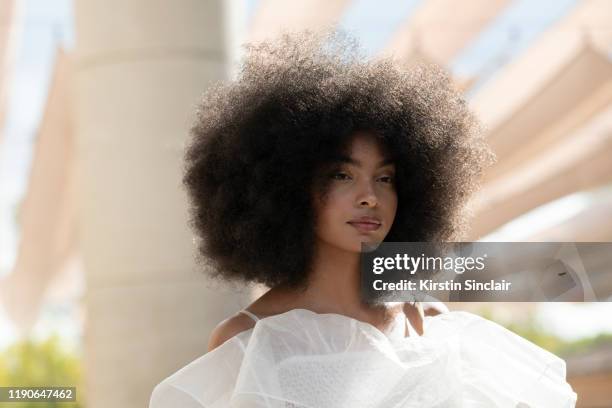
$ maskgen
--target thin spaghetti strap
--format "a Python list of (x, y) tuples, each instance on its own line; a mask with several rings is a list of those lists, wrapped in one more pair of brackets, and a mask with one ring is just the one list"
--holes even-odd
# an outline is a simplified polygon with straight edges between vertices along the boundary
[(256, 322), (260, 319), (255, 315), (249, 311), (244, 309), (240, 311), (240, 312), (245, 314), (250, 317)]

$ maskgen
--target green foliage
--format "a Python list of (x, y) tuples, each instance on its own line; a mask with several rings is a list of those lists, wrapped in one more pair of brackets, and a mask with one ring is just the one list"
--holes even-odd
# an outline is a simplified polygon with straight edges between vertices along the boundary
[(552, 334), (541, 327), (535, 320), (533, 316), (530, 316), (526, 323), (520, 323), (507, 324), (506, 328), (535, 344), (549, 351), (554, 354), (559, 355), (561, 350), (569, 343), (566, 341)]
[[(601, 344), (608, 343), (612, 344), (612, 333), (600, 333), (593, 336), (571, 341), (565, 340), (549, 332), (538, 323), (533, 313), (524, 321), (520, 323), (506, 323), (498, 322), (508, 329), (535, 344), (561, 357), (565, 357), (571, 354), (582, 353), (586, 352)], [(477, 313), (483, 317), (490, 320), (495, 321), (494, 313), (488, 308), (484, 308)]]
[(505, 326), (510, 330), (541, 347), (563, 358), (573, 354), (579, 354), (586, 353), (598, 346), (605, 343), (612, 344), (612, 333), (600, 333), (596, 335), (571, 341), (564, 340), (547, 332), (541, 328), (534, 324), (523, 325), (513, 324)]
[(580, 354), (588, 351), (602, 344), (612, 344), (612, 333), (601, 333), (592, 337), (584, 338), (580, 339), (570, 343), (565, 344), (559, 351), (560, 355)]
[(61, 346), (58, 336), (52, 336), (45, 340), (40, 342), (27, 339), (14, 344), (0, 352), (0, 386), (31, 387), (54, 386), (66, 386), (76, 387), (77, 402), (20, 402), (0, 403), (0, 408), (42, 408), (61, 407), (84, 408), (83, 382), (81, 356), (77, 353), (66, 350)]

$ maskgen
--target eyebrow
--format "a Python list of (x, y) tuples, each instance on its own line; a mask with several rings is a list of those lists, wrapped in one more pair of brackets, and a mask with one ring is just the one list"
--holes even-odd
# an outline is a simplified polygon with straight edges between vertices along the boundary
[[(342, 155), (337, 157), (335, 161), (342, 163), (345, 163), (354, 165), (362, 167), (362, 163), (360, 161), (344, 155)], [(389, 165), (394, 164), (393, 160), (389, 158), (387, 158), (379, 162), (377, 167), (380, 168)]]

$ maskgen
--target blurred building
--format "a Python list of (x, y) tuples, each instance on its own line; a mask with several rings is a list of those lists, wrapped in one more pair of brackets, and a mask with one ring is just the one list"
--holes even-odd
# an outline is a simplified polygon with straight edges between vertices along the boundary
[(579, 407), (606, 407), (610, 406), (611, 397), (610, 386), (612, 383), (612, 344), (608, 343), (604, 343), (582, 352), (576, 353), (567, 357), (566, 361), (568, 369), (568, 378), (571, 383), (574, 390), (579, 396)]

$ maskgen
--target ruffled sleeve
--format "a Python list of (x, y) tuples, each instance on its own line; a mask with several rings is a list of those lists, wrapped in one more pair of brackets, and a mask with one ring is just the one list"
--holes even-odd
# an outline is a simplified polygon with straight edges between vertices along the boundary
[(251, 329), (234, 337), (212, 351), (193, 361), (165, 379), (155, 387), (150, 397), (149, 408), (227, 408), (233, 393), (244, 355), (246, 345), (251, 334)]
[(150, 408), (291, 407), (314, 408), (324, 407), (337, 408), (375, 407), (382, 408), (430, 407), (443, 408), (467, 407), (506, 408), (568, 408), (576, 406), (576, 394), (565, 380), (565, 361), (495, 323), (468, 312), (451, 312), (424, 318), (424, 336), (389, 336), (369, 324), (339, 314), (318, 314), (302, 309), (296, 309), (285, 313), (259, 320), (254, 328), (231, 339), (218, 348), (194, 361), (160, 383), (152, 394)]
[(174, 385), (167, 383), (159, 383), (154, 389), (151, 395), (149, 407), (152, 408), (167, 408), (171, 407), (192, 408), (203, 408), (205, 407), (192, 396), (188, 391), (181, 389)]
[(564, 360), (532, 343), (511, 331), (498, 324), (471, 313), (457, 311), (427, 319), (424, 322), (426, 338), (443, 339), (450, 344), (457, 345), (456, 349), (459, 354), (461, 382), (461, 392), (463, 401), (471, 406), (510, 407), (575, 407), (577, 395), (566, 381), (566, 365)]

